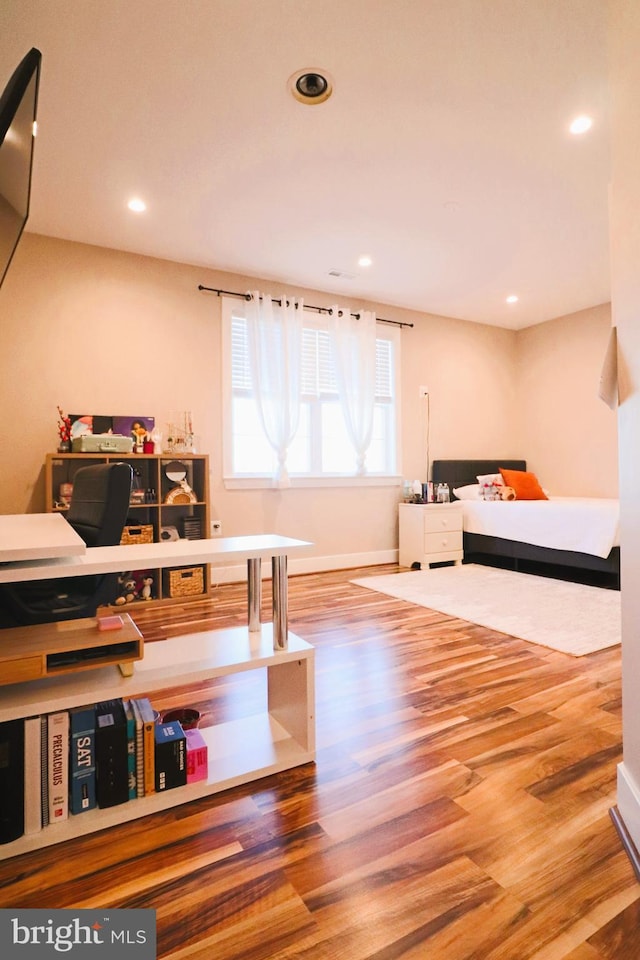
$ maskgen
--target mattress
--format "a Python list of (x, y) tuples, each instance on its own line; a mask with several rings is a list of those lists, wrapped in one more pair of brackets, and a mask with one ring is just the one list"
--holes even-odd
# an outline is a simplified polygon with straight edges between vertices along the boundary
[(608, 557), (613, 547), (619, 545), (619, 504), (617, 499), (594, 498), (551, 497), (547, 500), (525, 501), (498, 501), (466, 500), (460, 501), (463, 511), (463, 531), (470, 533), (527, 543), (547, 548), (584, 553), (603, 558)]

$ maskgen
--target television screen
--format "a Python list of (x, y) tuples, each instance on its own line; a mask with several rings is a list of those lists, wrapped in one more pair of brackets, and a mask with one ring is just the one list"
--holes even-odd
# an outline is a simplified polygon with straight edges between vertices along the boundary
[(27, 220), (29, 212), (34, 139), (41, 56), (40, 52), (33, 47), (23, 59), (14, 72), (0, 97), (0, 282), (1, 286)]

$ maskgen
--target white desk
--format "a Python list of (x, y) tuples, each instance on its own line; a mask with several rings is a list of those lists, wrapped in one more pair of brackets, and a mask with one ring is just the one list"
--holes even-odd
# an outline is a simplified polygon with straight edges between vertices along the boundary
[[(304, 550), (312, 546), (310, 542), (269, 534), (247, 536), (175, 541), (87, 548), (82, 555), (71, 555), (31, 560), (16, 559), (0, 564), (0, 583), (32, 581), (105, 573), (120, 573), (124, 570), (171, 567), (203, 563), (214, 564), (227, 563), (231, 560), (246, 560), (248, 568), (248, 615), (250, 632), (260, 628), (261, 560), (267, 558), (272, 559), (274, 643), (286, 647), (287, 629), (287, 558), (290, 553)], [(51, 517), (66, 521), (56, 514), (46, 514)]]
[(60, 513), (45, 513), (38, 514), (0, 515), (0, 564), (12, 561), (50, 560), (54, 558), (78, 556), (84, 554), (87, 548), (83, 540)]

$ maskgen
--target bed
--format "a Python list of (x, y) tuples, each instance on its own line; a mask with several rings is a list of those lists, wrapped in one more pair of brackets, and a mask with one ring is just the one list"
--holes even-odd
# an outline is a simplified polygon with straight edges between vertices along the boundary
[[(618, 531), (618, 501), (605, 498), (568, 498), (551, 496), (549, 500), (493, 503), (475, 499), (461, 501), (463, 509), (463, 540), (465, 561), (490, 563), (509, 566), (515, 569), (535, 569), (539, 564), (553, 568), (553, 575), (569, 579), (590, 579), (594, 582), (619, 588), (620, 554)], [(502, 459), (498, 460), (433, 460), (432, 475), (434, 483), (448, 483), (454, 500), (453, 489), (476, 484), (478, 476), (498, 473), (500, 468), (527, 471), (525, 460)]]

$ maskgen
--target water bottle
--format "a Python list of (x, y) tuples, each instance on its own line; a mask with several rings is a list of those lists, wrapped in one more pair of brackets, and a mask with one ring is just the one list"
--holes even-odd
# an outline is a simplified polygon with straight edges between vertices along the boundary
[(437, 489), (437, 503), (448, 503), (450, 500), (449, 489), (448, 484), (443, 483), (439, 483)]

